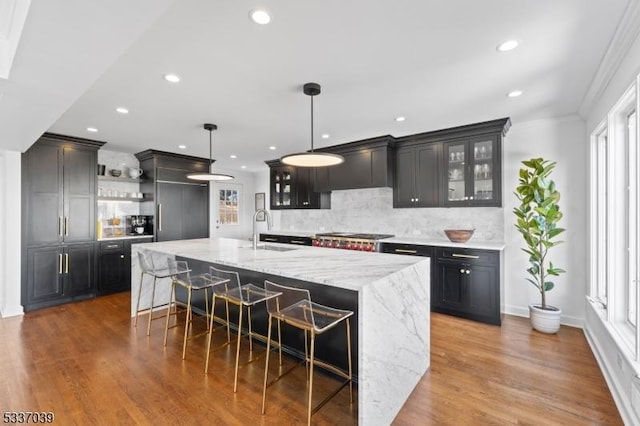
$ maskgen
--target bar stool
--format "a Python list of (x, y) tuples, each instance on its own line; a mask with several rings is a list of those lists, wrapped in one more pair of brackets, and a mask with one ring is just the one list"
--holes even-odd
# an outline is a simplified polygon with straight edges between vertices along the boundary
[[(167, 343), (167, 337), (169, 326), (169, 319), (171, 315), (177, 315), (176, 287), (180, 286), (186, 289), (188, 294), (187, 299), (185, 325), (183, 343), (182, 359), (185, 359), (187, 340), (209, 333), (209, 322), (205, 319), (207, 327), (207, 331), (197, 335), (188, 336), (190, 327), (193, 320), (192, 305), (192, 295), (194, 290), (204, 290), (205, 296), (205, 300), (206, 316), (209, 317), (209, 295), (208, 290), (214, 286), (225, 282), (225, 280), (211, 277), (206, 274), (199, 275), (192, 277), (186, 261), (177, 261), (174, 259), (168, 259), (169, 269), (173, 271), (172, 289), (169, 304), (167, 309), (164, 340), (164, 347)], [(174, 312), (170, 313), (173, 306)]]
[[(280, 292), (281, 296), (266, 301), (269, 316), (266, 358), (263, 391), (262, 414), (265, 414), (265, 407), (271, 337), (272, 319), (278, 320), (278, 331), (280, 331), (280, 321), (292, 326), (305, 331), (305, 356), (310, 368), (308, 394), (308, 425), (311, 425), (311, 416), (349, 383), (350, 400), (353, 404), (350, 320), (354, 312), (346, 310), (341, 310), (322, 305), (311, 301), (309, 290), (284, 286), (265, 280), (265, 290), (275, 292)], [(348, 360), (348, 374), (336, 367), (314, 359), (316, 335), (320, 335), (336, 326), (344, 320), (346, 324)], [(347, 380), (312, 410), (312, 398), (314, 366), (316, 364), (333, 372)], [(310, 351), (307, 355), (307, 333), (310, 333)], [(280, 379), (284, 374), (277, 376), (274, 382)]]
[(151, 321), (157, 319), (163, 318), (163, 315), (153, 318), (154, 298), (155, 296), (156, 282), (158, 278), (170, 278), (173, 274), (169, 267), (160, 268), (154, 267), (153, 260), (142, 252), (139, 250), (138, 255), (139, 265), (141, 272), (137, 298), (136, 311), (134, 323), (134, 327), (137, 327), (138, 316), (140, 311), (139, 305), (143, 286), (144, 275), (148, 275), (153, 277), (153, 281), (152, 288), (147, 331), (147, 336), (151, 335), (150, 334)]
[[(234, 384), (234, 394), (237, 390), (240, 346), (242, 329), (243, 307), (247, 307), (250, 351), (253, 349), (252, 338), (257, 335), (252, 332), (251, 308), (257, 304), (279, 296), (281, 292), (275, 291), (268, 291), (251, 283), (241, 285), (238, 273), (234, 271), (226, 271), (209, 266), (210, 274), (212, 279), (224, 280), (222, 285), (218, 285), (220, 281), (214, 286), (213, 291), (212, 314), (210, 320), (209, 330), (213, 330), (215, 304), (216, 298), (224, 300), (226, 304), (226, 310), (227, 342), (230, 343), (229, 309), (227, 304), (231, 303), (238, 306), (239, 310), (238, 323), (238, 332), (236, 348)], [(209, 333), (207, 345), (207, 352), (205, 364), (205, 373), (208, 372), (209, 359), (212, 333)]]

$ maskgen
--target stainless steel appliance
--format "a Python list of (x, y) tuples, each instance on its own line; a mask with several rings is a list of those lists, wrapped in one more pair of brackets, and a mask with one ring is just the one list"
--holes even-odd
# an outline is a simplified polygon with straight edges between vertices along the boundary
[(153, 235), (153, 215), (129, 215), (125, 217), (126, 227), (126, 231), (127, 235)]
[(383, 234), (371, 234), (357, 233), (335, 232), (331, 232), (329, 233), (320, 233), (315, 235), (312, 239), (312, 245), (316, 247), (322, 247), (371, 252), (379, 251), (379, 241), (383, 239), (392, 237), (395, 235)]

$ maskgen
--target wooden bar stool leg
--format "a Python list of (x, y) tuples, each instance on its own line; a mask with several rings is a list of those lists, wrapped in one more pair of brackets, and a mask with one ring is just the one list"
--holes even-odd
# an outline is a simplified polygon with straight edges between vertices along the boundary
[(144, 272), (141, 273), (139, 288), (137, 299), (136, 307), (136, 311), (134, 323), (134, 327), (137, 327), (137, 322), (138, 320), (140, 300), (143, 284)]
[(171, 308), (175, 303), (175, 282), (173, 282), (172, 285), (172, 289), (168, 306), (167, 310), (165, 326), (164, 342), (164, 346), (166, 346), (167, 342), (167, 338), (169, 325), (169, 319), (171, 315)]
[(191, 305), (192, 297), (192, 291), (190, 288), (188, 292), (187, 310), (185, 324), (184, 336), (183, 341), (183, 349), (182, 358), (184, 361), (186, 354), (186, 349), (188, 333), (191, 327), (192, 317), (192, 309)]
[(252, 338), (252, 328), (251, 309), (251, 305), (247, 306), (248, 314), (248, 320), (249, 340), (249, 349), (251, 353), (253, 351)]
[(213, 330), (214, 330), (215, 307), (215, 291), (212, 299), (211, 316), (209, 324), (209, 329), (207, 343), (207, 351), (205, 364), (205, 368), (204, 370), (205, 374), (208, 373), (208, 369), (210, 354), (210, 350)]
[(150, 330), (153, 312), (156, 285), (156, 281), (157, 279), (155, 275), (154, 274), (152, 289), (151, 304), (149, 310), (149, 314), (147, 332), (147, 336), (151, 335), (150, 334)]
[(237, 383), (238, 375), (239, 359), (242, 325), (243, 309), (243, 305), (241, 302), (239, 305), (239, 311), (238, 332), (236, 353), (235, 366), (234, 389), (234, 394), (237, 390)]
[(351, 339), (350, 324), (350, 320), (348, 317), (346, 320), (347, 343), (348, 358), (349, 380), (350, 403), (353, 403), (352, 374), (352, 370), (351, 347)]
[(307, 421), (308, 426), (311, 425), (312, 405), (313, 376), (314, 370), (314, 360), (315, 338), (315, 334), (313, 330), (311, 330), (311, 336), (310, 359), (310, 373), (309, 384), (308, 407), (308, 423)]
[[(263, 387), (262, 410), (263, 416), (265, 413), (266, 389), (268, 376), (269, 358), (271, 338), (271, 333), (272, 317), (269, 313), (268, 324), (268, 330), (267, 343), (266, 356), (264, 378)], [(280, 325), (280, 321), (278, 319), (278, 329)], [(279, 340), (280, 342), (280, 335)]]

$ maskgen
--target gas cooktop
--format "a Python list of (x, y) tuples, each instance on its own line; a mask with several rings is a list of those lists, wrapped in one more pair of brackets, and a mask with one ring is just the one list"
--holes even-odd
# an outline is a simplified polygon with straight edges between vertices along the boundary
[(363, 240), (378, 240), (392, 237), (395, 235), (385, 234), (372, 234), (358, 233), (336, 232), (331, 232), (327, 233), (320, 233), (315, 235), (316, 238), (333, 238), (337, 239), (342, 238), (358, 239)]

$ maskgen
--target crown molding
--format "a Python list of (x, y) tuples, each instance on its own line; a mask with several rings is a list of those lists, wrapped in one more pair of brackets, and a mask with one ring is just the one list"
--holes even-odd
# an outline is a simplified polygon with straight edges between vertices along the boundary
[(594, 77), (579, 108), (579, 114), (583, 117), (587, 116), (595, 101), (602, 96), (632, 45), (640, 33), (640, 0), (629, 0), (620, 22)]

